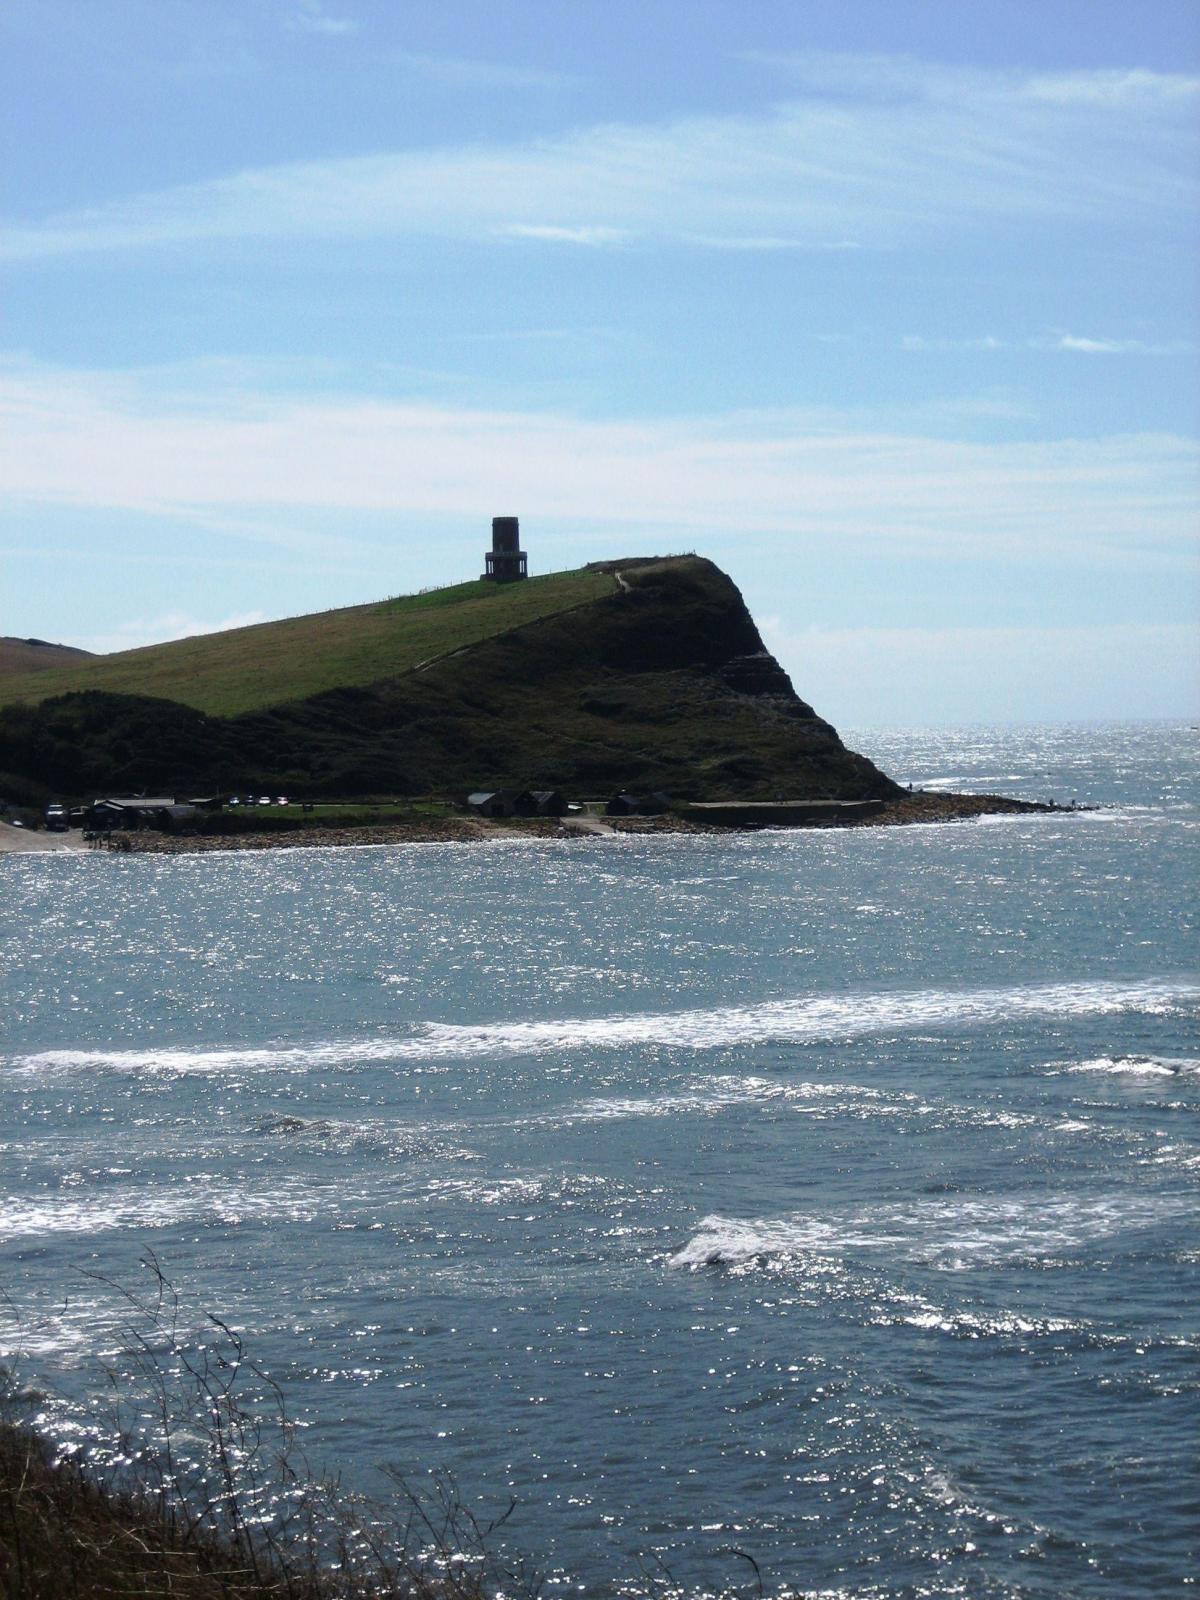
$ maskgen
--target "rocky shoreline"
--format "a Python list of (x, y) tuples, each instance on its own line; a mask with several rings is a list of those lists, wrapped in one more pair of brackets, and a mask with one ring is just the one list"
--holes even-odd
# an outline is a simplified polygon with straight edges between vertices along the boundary
[[(252, 850), (432, 843), (466, 843), (513, 839), (574, 839), (631, 835), (692, 834), (723, 835), (753, 830), (692, 821), (668, 814), (651, 818), (507, 819), (501, 823), (468, 817), (339, 828), (302, 828), (292, 832), (231, 835), (172, 835), (148, 832), (113, 834), (106, 847), (127, 854), (185, 854)], [(1078, 809), (991, 795), (915, 792), (888, 803), (880, 813), (855, 820), (812, 824), (816, 827), (866, 828), (968, 820), (985, 815), (1071, 812)]]

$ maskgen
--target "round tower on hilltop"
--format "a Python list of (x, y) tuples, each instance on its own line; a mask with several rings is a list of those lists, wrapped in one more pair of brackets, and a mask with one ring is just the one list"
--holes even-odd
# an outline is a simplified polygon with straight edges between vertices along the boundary
[(527, 555), (519, 547), (519, 518), (511, 516), (501, 516), (492, 518), (492, 550), (486, 553), (484, 578), (499, 581), (510, 581), (527, 578)]

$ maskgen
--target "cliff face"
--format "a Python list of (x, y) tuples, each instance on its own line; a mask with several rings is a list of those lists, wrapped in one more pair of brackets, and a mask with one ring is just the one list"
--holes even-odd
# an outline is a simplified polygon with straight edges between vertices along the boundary
[(603, 597), (452, 653), (393, 679), (339, 689), (241, 716), (216, 719), (167, 701), (93, 693), (0, 712), (0, 771), (70, 793), (126, 787), (279, 791), (318, 794), (455, 794), (481, 787), (561, 787), (576, 795), (602, 795), (617, 789), (661, 789), (680, 799), (864, 798), (894, 794), (896, 786), (867, 760), (845, 749), (833, 728), (797, 697), (787, 676), (767, 651), (735, 585), (708, 560), (691, 558), (603, 563), (617, 581)]

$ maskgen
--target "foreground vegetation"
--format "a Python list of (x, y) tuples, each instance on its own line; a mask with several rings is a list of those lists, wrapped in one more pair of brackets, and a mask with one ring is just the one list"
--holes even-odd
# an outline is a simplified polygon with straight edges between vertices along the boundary
[(515, 1507), (511, 1504), (489, 1525), (481, 1524), (444, 1478), (419, 1495), (396, 1475), (388, 1498), (369, 1500), (309, 1469), (275, 1383), (248, 1355), (241, 1336), (216, 1315), (188, 1327), (177, 1296), (150, 1253), (144, 1259), (148, 1288), (133, 1290), (110, 1284), (125, 1299), (128, 1315), (106, 1381), (104, 1423), (83, 1429), (88, 1442), (65, 1455), (29, 1420), (43, 1411), (46, 1396), (21, 1390), (7, 1373), (0, 1422), (0, 1600), (109, 1600), (135, 1596), (179, 1600), (482, 1600), (491, 1594), (531, 1600), (541, 1586), (536, 1578), (492, 1555), (493, 1536)]
[[(48, 1441), (31, 1428), (0, 1422), (0, 1600), (208, 1600), (481, 1600), (507, 1592), (478, 1547), (481, 1531), (449, 1496), (437, 1507), (424, 1507), (411, 1498), (391, 1529), (345, 1517), (345, 1501), (340, 1505), (341, 1542), (322, 1546), (308, 1520), (281, 1533), (236, 1522), (217, 1532), (189, 1504), (166, 1504), (159, 1496), (121, 1487), (116, 1480), (72, 1459), (57, 1459)], [(335, 1485), (321, 1490), (330, 1515), (339, 1504)], [(516, 1593), (529, 1599), (537, 1584), (520, 1578)]]

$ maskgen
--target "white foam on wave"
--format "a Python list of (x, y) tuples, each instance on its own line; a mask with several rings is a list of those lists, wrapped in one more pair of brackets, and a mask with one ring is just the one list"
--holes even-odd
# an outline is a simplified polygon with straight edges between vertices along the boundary
[(94, 1069), (165, 1074), (305, 1071), (421, 1061), (544, 1054), (641, 1046), (698, 1050), (770, 1043), (840, 1041), (885, 1034), (1014, 1023), (1025, 1019), (1089, 1017), (1124, 1013), (1169, 1014), (1200, 1002), (1200, 984), (1176, 981), (1112, 982), (1100, 981), (966, 990), (938, 989), (808, 996), (736, 1007), (468, 1025), (426, 1023), (413, 1034), (240, 1049), (190, 1049), (168, 1048), (52, 1050), (10, 1058), (9, 1067), (33, 1073)]
[(236, 1225), (244, 1221), (284, 1219), (296, 1221), (311, 1220), (327, 1202), (317, 1202), (310, 1187), (297, 1181), (261, 1190), (249, 1189), (235, 1183), (189, 1181), (183, 1184), (151, 1187), (120, 1187), (97, 1193), (70, 1192), (57, 1194), (8, 1196), (0, 1201), (0, 1239), (141, 1228), (148, 1229), (173, 1226), (185, 1222)]
[(371, 1118), (354, 1120), (322, 1117), (303, 1117), (290, 1112), (262, 1117), (255, 1130), (263, 1137), (280, 1140), (294, 1140), (307, 1148), (345, 1154), (363, 1151), (375, 1151), (393, 1158), (406, 1159), (479, 1160), (478, 1152), (447, 1143), (440, 1135), (463, 1126), (459, 1124), (444, 1125), (436, 1129), (430, 1124), (403, 1125), (397, 1122)]
[(814, 1120), (883, 1118), (893, 1120), (899, 1117), (927, 1119), (927, 1126), (941, 1128), (967, 1124), (976, 1128), (1019, 1129), (1039, 1122), (1033, 1114), (992, 1110), (951, 1103), (936, 1105), (909, 1091), (843, 1082), (784, 1082), (750, 1075), (716, 1074), (695, 1077), (674, 1090), (652, 1095), (597, 1096), (569, 1104), (562, 1109), (508, 1119), (516, 1126), (569, 1127), (579, 1123), (670, 1117), (675, 1115), (706, 1116), (744, 1105), (777, 1105)]
[(735, 1271), (778, 1270), (805, 1258), (885, 1251), (889, 1257), (943, 1269), (960, 1269), (1051, 1258), (1125, 1232), (1145, 1228), (1188, 1213), (1185, 1201), (1136, 1194), (1060, 1196), (1015, 1201), (933, 1200), (883, 1206), (838, 1217), (803, 1214), (752, 1220), (705, 1216), (693, 1238), (667, 1260), (671, 1267), (695, 1270), (718, 1265)]
[(558, 1124), (563, 1123), (663, 1117), (681, 1114), (703, 1115), (746, 1104), (778, 1103), (818, 1115), (852, 1110), (858, 1114), (894, 1115), (903, 1101), (905, 1110), (932, 1110), (920, 1104), (916, 1095), (904, 1093), (889, 1095), (880, 1090), (860, 1085), (812, 1082), (784, 1083), (756, 1076), (724, 1074), (699, 1077), (676, 1091), (656, 1095), (592, 1097), (536, 1120)]
[(1200, 1073), (1200, 1059), (1195, 1058), (1153, 1055), (1132, 1054), (1116, 1056), (1100, 1056), (1076, 1063), (1054, 1063), (1058, 1071), (1069, 1073), (1093, 1073), (1150, 1078), (1169, 1078)]
[(871, 1319), (879, 1325), (898, 1323), (925, 1331), (935, 1331), (963, 1338), (974, 1339), (990, 1337), (1035, 1337), (1079, 1331), (1089, 1326), (1086, 1322), (1060, 1317), (1039, 1317), (1006, 1309), (986, 1310), (942, 1307), (918, 1295), (901, 1294), (896, 1297), (896, 1307)]

